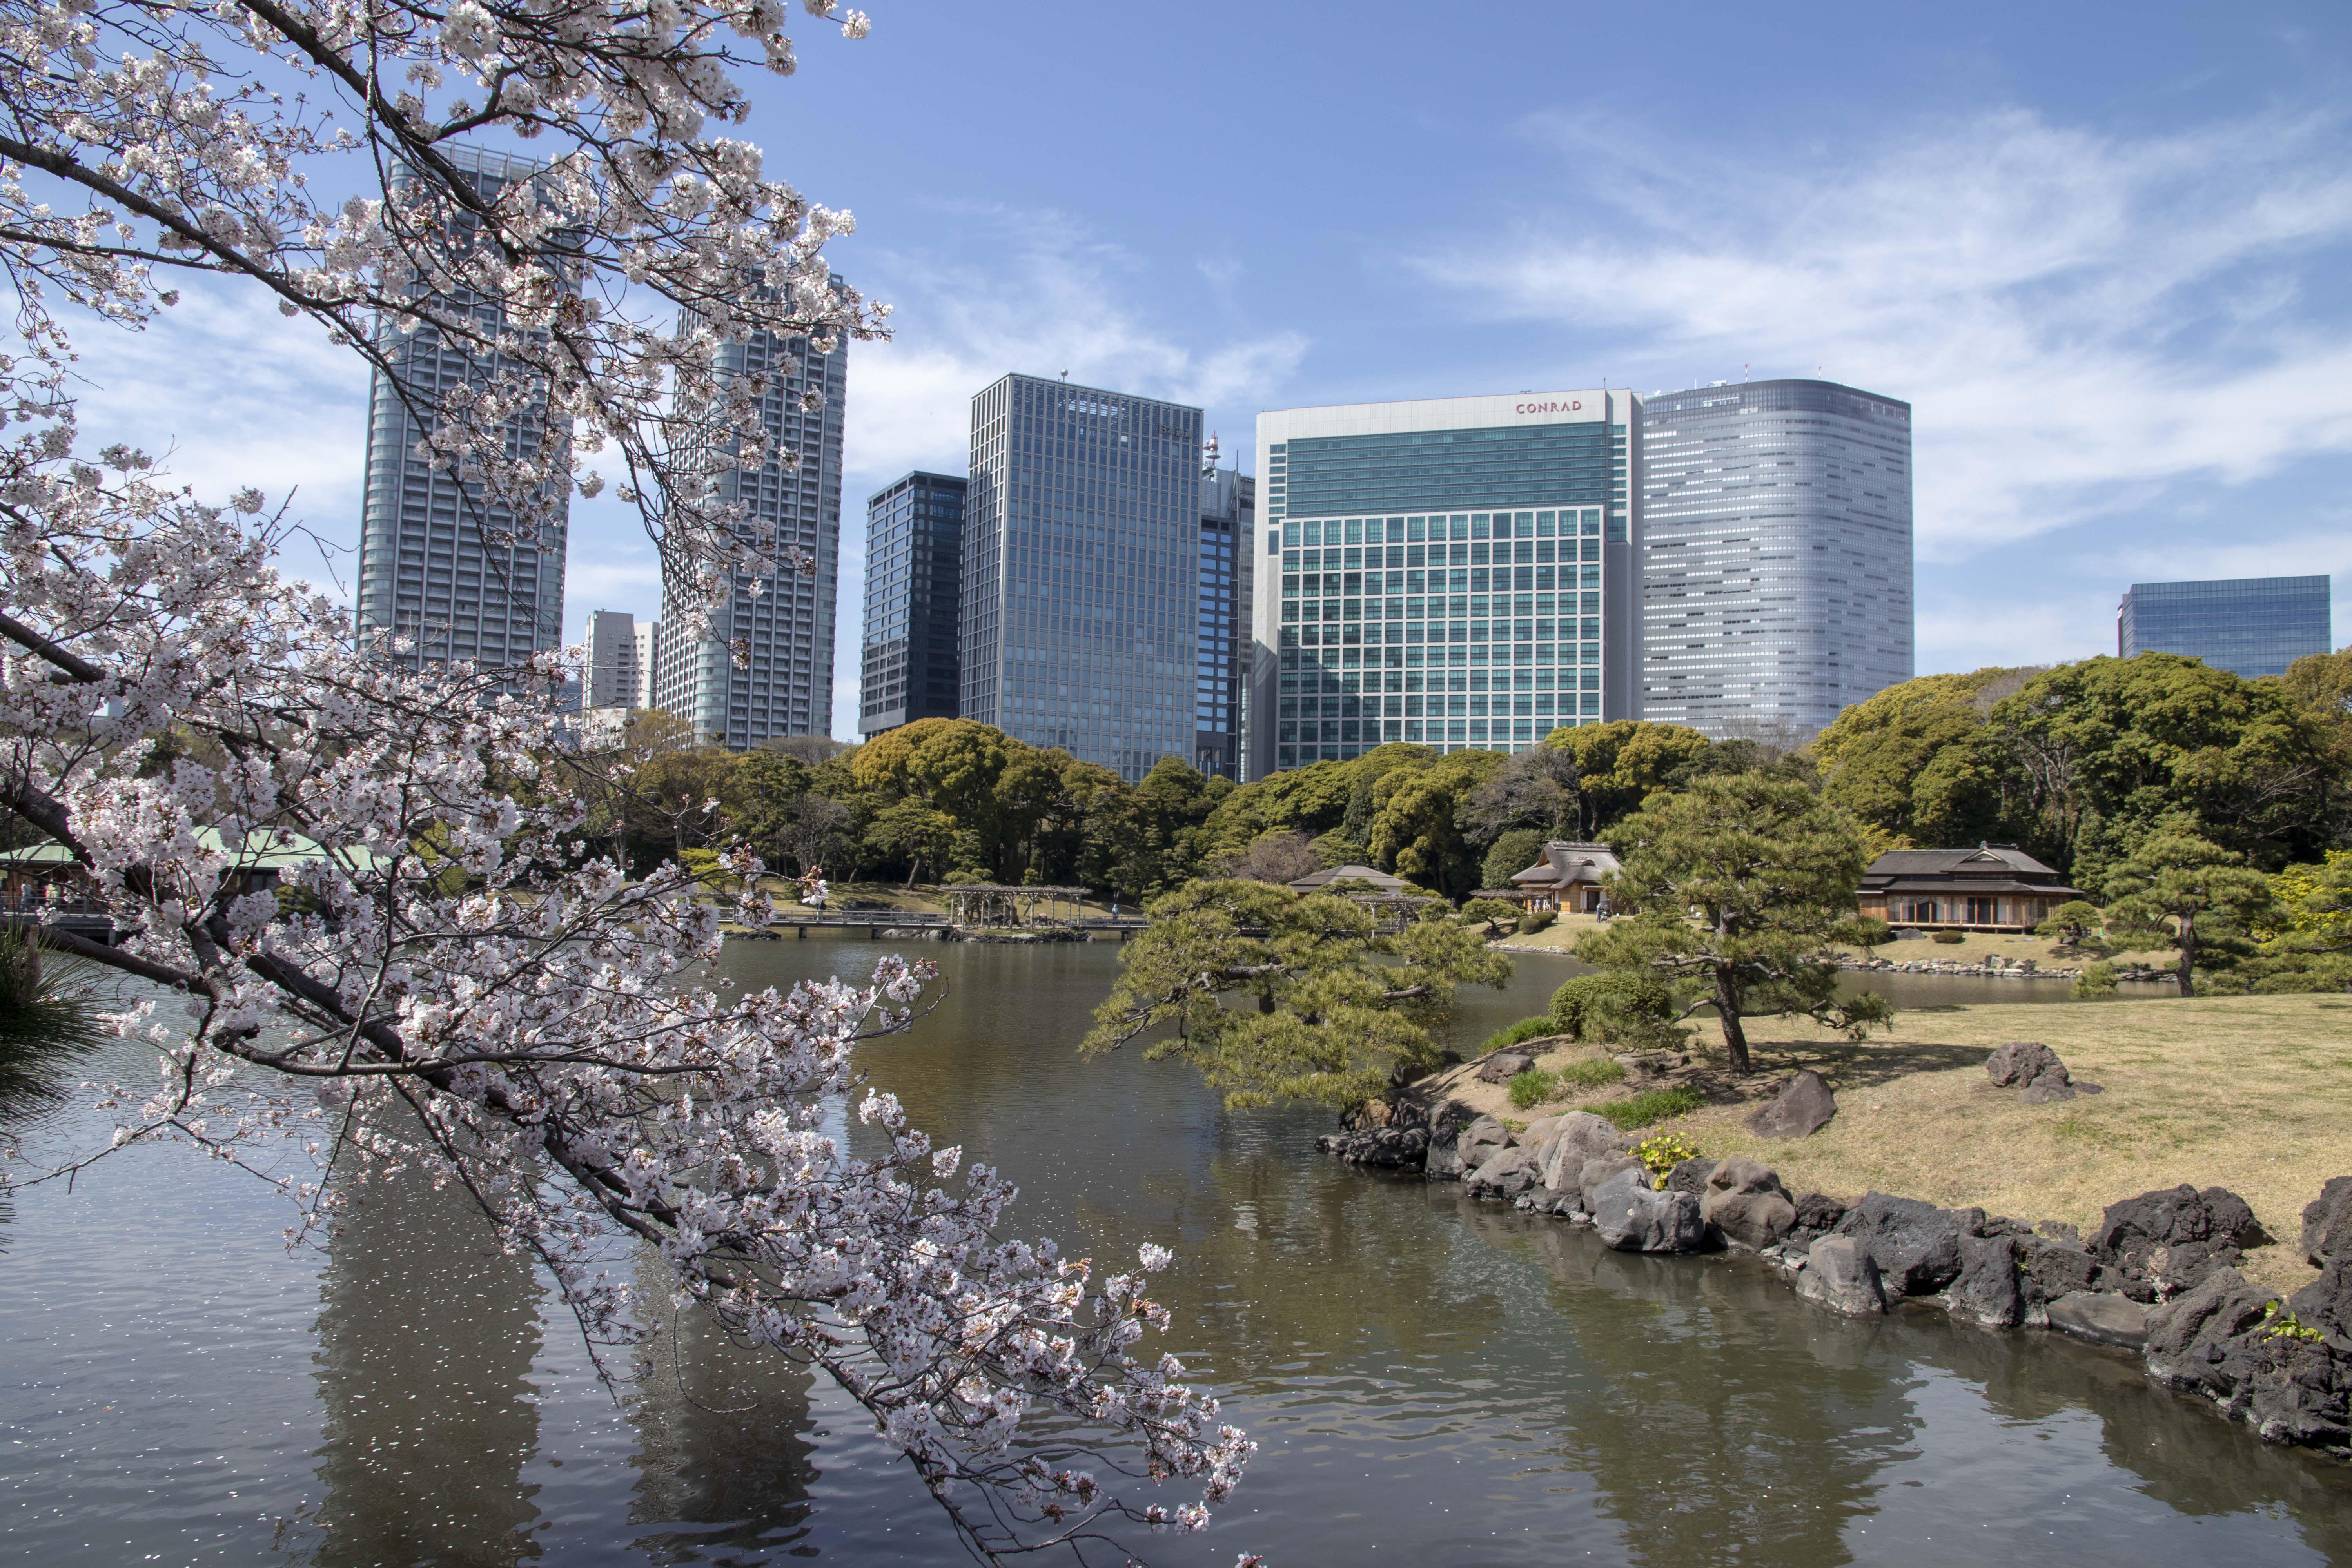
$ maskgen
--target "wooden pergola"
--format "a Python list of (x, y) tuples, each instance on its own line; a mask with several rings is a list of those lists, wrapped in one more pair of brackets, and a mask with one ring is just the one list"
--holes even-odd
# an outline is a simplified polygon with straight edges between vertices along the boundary
[[(1064, 918), (1058, 907), (1064, 900), (1081, 904), (1087, 890), (1080, 887), (1021, 886), (975, 883), (942, 887), (940, 893), (950, 903), (951, 923), (958, 926), (1013, 926), (1060, 922)], [(1041, 919), (1038, 905), (1045, 906)]]

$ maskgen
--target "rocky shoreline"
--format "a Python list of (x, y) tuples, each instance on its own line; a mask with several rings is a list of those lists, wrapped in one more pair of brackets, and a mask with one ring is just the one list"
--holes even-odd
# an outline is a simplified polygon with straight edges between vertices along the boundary
[[(1543, 1119), (1519, 1133), (1454, 1100), (1430, 1104), (1408, 1097), (1394, 1106), (1386, 1124), (1323, 1135), (1316, 1147), (1349, 1162), (1464, 1183), (1471, 1194), (1594, 1229), (1602, 1244), (1620, 1250), (1690, 1255), (1754, 1254), (1809, 1302), (1845, 1316), (1874, 1317), (1916, 1303), (1941, 1308), (1953, 1321), (1991, 1330), (2046, 1329), (2136, 1353), (2158, 1384), (2209, 1399), (2269, 1441), (2344, 1451), (2352, 1440), (2352, 1176), (2335, 1177), (2303, 1212), (2299, 1247), (2322, 1276), (2284, 1300), (2238, 1272), (2243, 1248), (2270, 1240), (2247, 1204), (2221, 1187), (2155, 1190), (2111, 1205), (2090, 1237), (2067, 1223), (2025, 1221), (1873, 1192), (1849, 1204), (1820, 1193), (1790, 1194), (1773, 1169), (1753, 1160), (1685, 1159), (1658, 1173), (1635, 1155), (1638, 1137), (1588, 1111)], [(2071, 1087), (2045, 1047), (2018, 1045), (2006, 1067), (2027, 1089)]]

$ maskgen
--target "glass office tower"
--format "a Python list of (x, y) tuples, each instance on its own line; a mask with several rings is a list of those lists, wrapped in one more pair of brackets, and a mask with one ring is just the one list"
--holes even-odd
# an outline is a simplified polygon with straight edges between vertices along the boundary
[[(443, 340), (431, 329), (398, 334), (387, 321), (383, 346), (394, 369), (375, 371), (372, 386), (356, 601), (356, 621), (362, 631), (392, 631), (398, 637), (393, 655), (404, 662), (475, 660), (492, 666), (517, 666), (533, 653), (560, 647), (570, 485), (551, 488), (554, 521), (525, 537), (519, 533), (514, 510), (449, 471), (435, 469), (415, 449), (436, 423), (435, 410), (462, 388), (487, 384), (519, 368), (504, 355)], [(537, 174), (541, 165), (523, 159), (454, 145), (443, 151), (486, 200)], [(488, 332), (506, 324), (493, 301), (442, 298), (444, 309), (468, 310)], [(534, 420), (517, 426), (513, 438), (526, 456), (553, 436)]]
[(1041, 378), (1010, 374), (974, 396), (965, 518), (961, 643), (961, 716), (996, 726), (1034, 746), (1060, 747), (1138, 782), (1163, 757), (1193, 752), (1202, 414), (1199, 409)]
[(919, 719), (957, 717), (959, 702), (958, 621), (960, 611), (962, 516), (967, 486), (965, 479), (915, 470), (869, 498), (860, 679), (860, 732), (868, 737)]
[(1390, 740), (1458, 749), (1524, 750), (1558, 727), (1633, 716), (1633, 546), (1642, 535), (1637, 500), (1628, 479), (1640, 459), (1637, 403), (1627, 392), (1584, 391), (1318, 407), (1262, 413), (1257, 434), (1265, 518), (1253, 622), (1247, 773), (1252, 779), (1319, 760), (1348, 760)]
[[(760, 579), (737, 571), (710, 616), (712, 636), (698, 642), (688, 639), (688, 610), (678, 585), (666, 585), (655, 680), (656, 706), (688, 723), (701, 742), (743, 749), (782, 736), (831, 732), (846, 338), (838, 335), (829, 354), (815, 353), (806, 337), (781, 338), (763, 332), (722, 349), (723, 373), (770, 376), (761, 411), (778, 447), (757, 473), (727, 468), (719, 482), (720, 500), (741, 504), (747, 517), (773, 532), (779, 548), (795, 544), (816, 563), (813, 578), (788, 568)], [(800, 396), (812, 388), (824, 393), (822, 409), (804, 412)], [(784, 463), (786, 450), (799, 453), (796, 467)]]
[(1914, 674), (1911, 409), (1909, 405), (1822, 381), (1770, 381), (1715, 386), (1643, 397), (1641, 718), (1692, 726), (1716, 738), (1806, 741), (1846, 707)]
[(1236, 471), (1216, 468), (1213, 444), (1201, 482), (1201, 514), (1196, 622), (1194, 765), (1204, 773), (1239, 780), (1250, 634), (1255, 530), (1255, 481)]
[(2118, 610), (2118, 656), (2128, 659), (2146, 650), (2187, 655), (2248, 679), (2283, 675), (2294, 658), (2332, 651), (2332, 580), (2325, 575), (2287, 577), (2133, 584), (2124, 595)]

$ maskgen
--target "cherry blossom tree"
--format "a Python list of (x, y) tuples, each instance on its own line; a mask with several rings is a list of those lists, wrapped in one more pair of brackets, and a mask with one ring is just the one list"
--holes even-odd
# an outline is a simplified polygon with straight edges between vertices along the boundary
[[(1011, 1187), (929, 1141), (854, 1070), (856, 1041), (908, 1024), (931, 975), (887, 960), (868, 983), (741, 993), (698, 977), (719, 946), (719, 911), (675, 869), (634, 882), (581, 836), (589, 790), (614, 785), (609, 761), (568, 751), (557, 702), (564, 655), (500, 670), (409, 660), (272, 564), (292, 521), (257, 489), (210, 500), (172, 484), (136, 449), (77, 449), (72, 328), (141, 329), (189, 281), (259, 289), (389, 375), (416, 333), (460, 349), (482, 373), (401, 393), (488, 525), (528, 533), (609, 463), (680, 584), (791, 566), (791, 552), (718, 496), (717, 475), (779, 459), (767, 414), (805, 389), (719, 373), (721, 347), (751, 335), (878, 335), (884, 314), (832, 278), (822, 247), (850, 223), (767, 176), (759, 150), (716, 132), (746, 117), (750, 79), (795, 66), (776, 0), (0, 0), (0, 257), (16, 293), (16, 342), (0, 363), (0, 801), (21, 825), (62, 844), (123, 935), (108, 946), (47, 924), (45, 941), (151, 983), (118, 1027), (156, 1049), (156, 1081), (107, 1089), (114, 1146), (171, 1139), (282, 1186), (296, 1205), (289, 1240), (315, 1237), (349, 1194), (410, 1165), (462, 1186), (555, 1284), (598, 1357), (650, 1331), (631, 1290), (632, 1248), (657, 1251), (671, 1284), (747, 1348), (821, 1369), (866, 1407), (985, 1559), (1060, 1545), (1084, 1560), (1127, 1523), (1197, 1530), (1255, 1447), (1141, 1340), (1170, 1321), (1145, 1288), (1164, 1250), (1111, 1274), (1003, 1230)], [(469, 178), (458, 147), (520, 139), (541, 172), (493, 189)], [(832, 1128), (845, 1107), (877, 1131), (880, 1152), (861, 1157)], [(761, 866), (740, 850), (722, 868), (747, 889)], [(853, 40), (866, 17), (808, 0)], [(771, 912), (752, 893), (733, 912), (756, 924)], [(1165, 1502), (1124, 1481), (1180, 1484)]]

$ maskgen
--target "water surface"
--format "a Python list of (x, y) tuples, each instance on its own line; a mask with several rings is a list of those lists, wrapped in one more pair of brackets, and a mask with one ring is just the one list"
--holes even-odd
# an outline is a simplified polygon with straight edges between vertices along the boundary
[[(1150, 1239), (1179, 1250), (1162, 1294), (1180, 1310), (1173, 1341), (1265, 1447), (1244, 1488), (1206, 1538), (1149, 1542), (1150, 1561), (1224, 1567), (1246, 1546), (1283, 1563), (1908, 1564), (2059, 1560), (2085, 1564), (2352, 1563), (2352, 1476), (2335, 1462), (2263, 1447), (2203, 1407), (2149, 1387), (2134, 1359), (2041, 1334), (1958, 1331), (1926, 1310), (1860, 1325), (1812, 1311), (1751, 1263), (1616, 1256), (1585, 1232), (1306, 1154), (1319, 1112), (1224, 1113), (1184, 1068), (1129, 1054), (1081, 1065), (1070, 1050), (1116, 968), (1118, 947), (915, 946), (941, 963), (954, 996), (914, 1034), (869, 1047), (869, 1070), (925, 1126), (1020, 1181), (1019, 1228), (1109, 1260)], [(610, 1394), (593, 1376), (570, 1321), (454, 1197), (412, 1182), (363, 1205), (327, 1254), (282, 1248), (283, 1210), (258, 1184), (174, 1148), (113, 1157), (75, 1184), (22, 1193), (0, 1268), (0, 1558), (32, 1563), (440, 1565), (965, 1562), (923, 1497), (835, 1394), (691, 1331)], [(823, 939), (730, 947), (726, 967), (751, 984), (867, 970), (880, 946)], [(1538, 1008), (1569, 963), (1530, 955), (1507, 993), (1467, 992), (1455, 1033), (1461, 1044)], [(1905, 1005), (2063, 998), (2063, 983), (1873, 975)], [(37, 1148), (87, 1135), (90, 1123), (68, 1110), (19, 1131)]]

